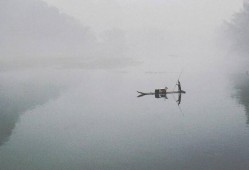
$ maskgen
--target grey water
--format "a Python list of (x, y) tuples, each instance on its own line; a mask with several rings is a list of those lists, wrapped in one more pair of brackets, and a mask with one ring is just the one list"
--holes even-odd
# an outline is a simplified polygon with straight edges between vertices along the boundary
[(244, 82), (236, 86), (230, 75), (223, 72), (219, 72), (209, 69), (197, 71), (193, 71), (191, 67), (184, 70), (180, 80), (182, 84), (182, 89), (186, 91), (182, 96), (182, 101), (179, 108), (175, 100), (176, 96), (169, 95), (167, 100), (163, 98), (157, 99), (153, 96), (145, 96), (137, 99), (137, 91), (152, 91), (156, 88), (166, 87), (173, 89), (180, 73), (175, 72), (174, 68), (166, 67), (146, 69), (142, 67), (137, 67), (122, 70), (112, 69), (105, 70), (63, 69), (23, 70), (3, 72), (0, 73), (1, 84), (0, 89), (0, 169), (10, 170), (15, 169), (36, 170), (50, 169), (57, 170), (68, 169), (75, 170), (116, 169), (123, 170), (132, 169), (136, 170), (157, 169), (249, 169), (249, 150), (248, 103), (248, 83), (246, 75), (241, 75)]

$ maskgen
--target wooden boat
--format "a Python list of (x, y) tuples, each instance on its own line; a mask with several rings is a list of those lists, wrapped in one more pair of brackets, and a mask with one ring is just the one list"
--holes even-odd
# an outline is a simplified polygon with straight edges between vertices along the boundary
[(144, 92), (136, 91), (140, 94), (136, 97), (141, 97), (147, 95), (155, 95), (155, 98), (166, 98), (167, 100), (167, 94), (178, 94), (178, 99), (177, 101), (178, 105), (180, 104), (181, 100), (181, 94), (185, 94), (187, 92), (181, 89), (181, 84), (179, 80), (178, 79), (178, 83), (176, 85), (178, 86), (178, 90), (176, 91), (172, 90), (174, 91), (167, 91), (168, 88), (167, 87), (159, 89), (155, 89), (155, 91), (153, 92), (147, 92), (149, 93)]

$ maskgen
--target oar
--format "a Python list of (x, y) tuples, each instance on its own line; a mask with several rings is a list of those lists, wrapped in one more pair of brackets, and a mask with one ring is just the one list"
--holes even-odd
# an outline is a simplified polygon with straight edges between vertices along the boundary
[[(183, 72), (183, 68), (177, 80), (177, 82), (178, 82)], [(173, 89), (173, 91), (174, 91), (177, 84), (178, 83), (176, 83)]]

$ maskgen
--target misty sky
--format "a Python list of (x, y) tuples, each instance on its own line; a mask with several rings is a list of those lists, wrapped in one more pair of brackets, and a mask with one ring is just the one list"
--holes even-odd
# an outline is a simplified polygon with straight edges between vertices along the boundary
[[(91, 30), (99, 40), (103, 40), (103, 37), (106, 37), (106, 31), (116, 29), (119, 36), (113, 35), (114, 43), (109, 44), (113, 47), (113, 44), (117, 46), (117, 42), (121, 42), (119, 38), (125, 39), (124, 44), (118, 45), (118, 50), (121, 46), (127, 54), (125, 55), (134, 59), (139, 58), (140, 61), (145, 61), (145, 59), (153, 59), (158, 58), (160, 60), (166, 56), (183, 56), (188, 62), (201, 63), (206, 63), (210, 61), (216, 63), (217, 54), (210, 54), (211, 49), (215, 39), (225, 21), (229, 21), (236, 12), (240, 11), (243, 7), (243, 0), (182, 0), (104, 0), (73, 0), (69, 1), (63, 0), (45, 0), (49, 5), (57, 7), (60, 11), (76, 18), (83, 24), (90, 27)], [(201, 61), (197, 62), (196, 57), (197, 59), (204, 58), (207, 62)], [(116, 55), (112, 53), (111, 56), (118, 56)], [(127, 48), (124, 48), (126, 44)]]
[(157, 57), (161, 59), (167, 56), (185, 56), (209, 58), (213, 54), (207, 54), (210, 49), (206, 49), (205, 54), (203, 49), (210, 45), (211, 39), (215, 37), (213, 34), (222, 25), (224, 20), (230, 20), (235, 13), (242, 9), (243, 0), (190, 0), (186, 1), (180, 0), (128, 0), (124, 1), (118, 0), (73, 0), (69, 1), (63, 0), (11, 0), (9, 1), (0, 1), (0, 33), (1, 37), (0, 44), (0, 57), (4, 62), (1, 63), (2, 67), (9, 65), (16, 67), (23, 65), (27, 66), (38, 65), (48, 66), (52, 63), (57, 63), (54, 65), (63, 65), (79, 67), (98, 68), (111, 63), (112, 67), (118, 65), (133, 65), (138, 62)]
[(217, 24), (221, 24), (223, 20), (230, 19), (233, 14), (241, 9), (243, 2), (243, 0), (191, 0), (128, 0), (124, 1), (120, 0), (110, 0), (106, 1), (100, 0), (73, 0), (69, 1), (63, 0), (45, 0), (46, 2), (59, 8), (63, 12), (75, 17), (80, 20), (85, 24), (90, 26), (97, 32), (114, 27), (124, 29), (134, 29), (157, 28), (163, 29), (166, 31), (187, 31), (192, 30), (197, 31), (207, 31), (214, 28)]

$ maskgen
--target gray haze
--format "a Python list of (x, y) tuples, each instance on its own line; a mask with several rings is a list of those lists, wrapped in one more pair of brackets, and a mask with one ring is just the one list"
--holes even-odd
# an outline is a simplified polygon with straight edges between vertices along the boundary
[(249, 61), (248, 57), (249, 51), (248, 52), (249, 38), (248, 33), (249, 33), (247, 28), (249, 25), (249, 11), (248, 13), (249, 7), (249, 2), (245, 1), (241, 10), (233, 15), (232, 19), (224, 24), (223, 31), (221, 35), (223, 40), (222, 42), (228, 51), (226, 54), (226, 56), (229, 60), (233, 61), (237, 60), (235, 61), (239, 64), (236, 65), (232, 64), (237, 70), (242, 71), (248, 69), (248, 61)]
[[(38, 67), (91, 67), (95, 68), (102, 67), (102, 62), (105, 68), (106, 63), (105, 59), (108, 61), (112, 60), (114, 64), (120, 62), (119, 60), (112, 57), (117, 56), (117, 52), (122, 52), (123, 44), (117, 43), (115, 42), (122, 40), (123, 32), (118, 32), (120, 38), (116, 39), (111, 35), (114, 33), (106, 33), (106, 43), (98, 43), (95, 36), (92, 32), (91, 29), (68, 15), (60, 13), (57, 8), (48, 6), (44, 1), (28, 0), (21, 1), (17, 0), (11, 0), (9, 1), (1, 1), (1, 11), (0, 20), (1, 26), (0, 31), (1, 39), (0, 43), (1, 55), (1, 69), (17, 68)], [(131, 60), (125, 58), (121, 65), (133, 64)]]
[[(109, 1), (46, 1), (49, 5), (42, 1), (36, 0), (10, 0), (8, 1), (1, 1), (1, 13), (0, 18), (1, 26), (0, 30), (1, 38), (0, 46), (1, 50), (2, 70), (6, 67), (22, 67), (41, 66), (94, 68), (106, 68), (120, 67), (136, 65), (148, 59), (148, 63), (152, 59), (173, 56), (184, 56), (185, 60), (191, 61), (202, 58), (198, 56), (201, 50), (210, 51), (209, 48), (204, 49), (196, 48), (201, 43), (204, 47), (211, 43), (214, 37), (215, 30), (221, 25), (224, 20), (229, 20), (234, 12), (242, 8), (242, 1), (187, 1), (124, 1), (126, 2), (113, 0)], [(203, 56), (202, 60), (208, 57)]]
[(222, 35), (224, 45), (228, 51), (227, 50), (226, 57), (229, 61), (229, 68), (235, 71), (232, 76), (234, 87), (235, 85), (236, 93), (232, 95), (237, 99), (240, 104), (244, 106), (247, 117), (247, 125), (249, 122), (249, 104), (248, 106), (249, 100), (249, 72), (248, 74), (249, 66), (249, 56), (248, 58), (249, 52), (248, 48), (249, 42), (249, 33), (248, 29), (249, 23), (249, 1), (244, 1), (242, 9), (238, 12), (234, 14), (231, 20), (226, 22), (224, 26)]
[[(147, 169), (249, 169), (249, 133), (248, 129), (249, 119), (249, 104), (248, 46), (249, 4), (242, 0), (134, 0), (70, 0), (1, 0), (0, 6), (0, 169), (36, 169), (40, 170), (49, 169), (84, 169), (88, 170), (102, 169), (106, 170)], [(162, 88), (166, 86), (172, 91), (179, 77), (184, 91), (188, 92), (182, 96), (182, 104), (178, 107), (176, 102), (178, 95), (157, 99), (154, 95), (137, 98), (137, 91), (151, 92), (156, 88)]]
[(45, 3), (41, 1), (26, 0), (22, 1), (16, 0), (12, 0), (8, 1), (1, 1), (1, 13), (0, 17), (1, 27), (0, 33), (2, 38), (0, 43), (1, 53), (2, 67), (14, 65), (15, 67), (42, 64), (48, 64), (52, 63), (56, 60), (66, 60), (69, 55), (73, 58), (83, 55), (84, 50), (82, 48), (86, 49), (89, 44), (89, 47), (94, 40), (94, 36), (88, 31), (88, 28), (83, 26), (71, 17), (59, 13), (59, 11), (55, 8), (50, 7)]

